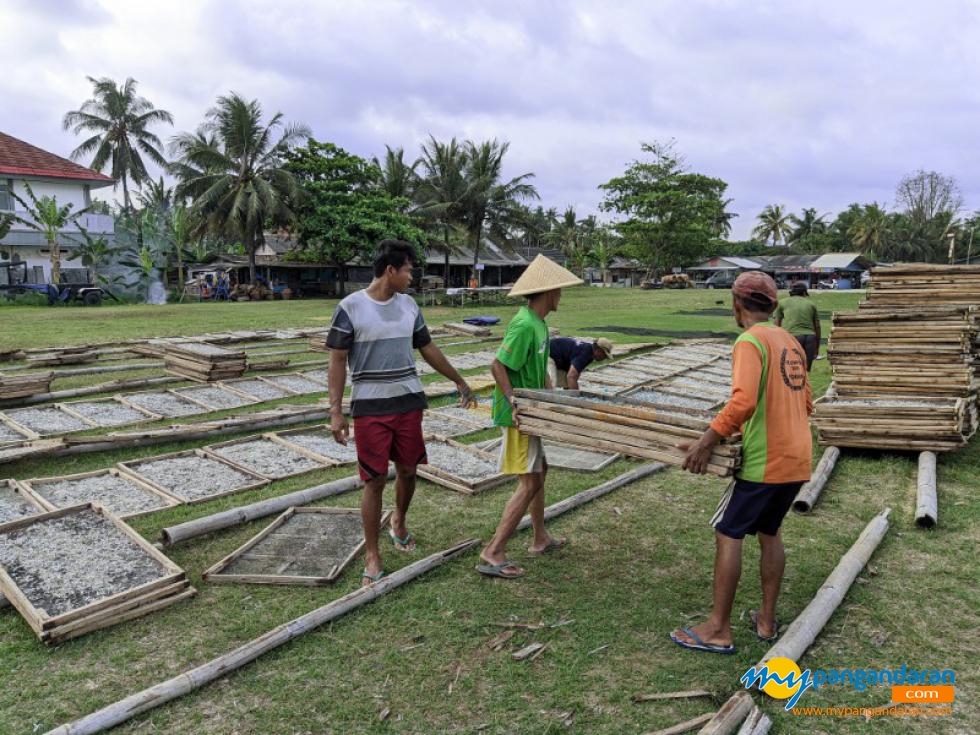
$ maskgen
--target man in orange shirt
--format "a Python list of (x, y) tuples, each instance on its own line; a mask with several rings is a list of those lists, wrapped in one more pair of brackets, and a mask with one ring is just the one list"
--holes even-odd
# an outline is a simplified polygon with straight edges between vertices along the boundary
[(779, 634), (775, 611), (785, 563), (784, 550), (779, 531), (783, 519), (802, 484), (811, 477), (812, 442), (808, 418), (813, 409), (805, 355), (795, 337), (768, 322), (778, 303), (776, 286), (771, 277), (755, 270), (741, 274), (732, 286), (734, 318), (743, 331), (734, 344), (731, 397), (699, 440), (682, 446), (687, 453), (683, 468), (703, 475), (714, 445), (741, 430), (743, 451), (742, 464), (711, 520), (717, 538), (712, 612), (706, 623), (674, 630), (670, 638), (682, 647), (722, 654), (735, 653), (729, 620), (741, 571), (742, 542), (746, 534), (757, 535), (761, 549), (762, 604), (758, 612), (750, 611), (750, 622), (759, 640), (774, 641)]

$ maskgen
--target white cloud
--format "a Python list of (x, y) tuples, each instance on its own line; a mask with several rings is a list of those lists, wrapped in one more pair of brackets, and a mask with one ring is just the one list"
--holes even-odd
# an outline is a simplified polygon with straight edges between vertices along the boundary
[(73, 3), (0, 0), (0, 21), (7, 58), (18, 62), (0, 77), (0, 129), (63, 155), (77, 142), (60, 128), (61, 116), (90, 96), (86, 75), (138, 79), (141, 93), (176, 116), (176, 130), (194, 129), (216, 96), (233, 89), (312, 127), (316, 135), (366, 156), (380, 154), (386, 142), (414, 151), (425, 136), (492, 137), (511, 141), (509, 172), (535, 171), (545, 206), (575, 205), (583, 212), (595, 211), (601, 195), (596, 188), (639, 154), (639, 141), (675, 137), (693, 168), (728, 181), (737, 212), (736, 236), (745, 236), (756, 213), (769, 202), (836, 212), (852, 201), (890, 202), (899, 176), (918, 167), (934, 168), (958, 177), (970, 207), (980, 207), (979, 155), (973, 142), (980, 83), (977, 6), (964, 0), (895, 7), (893, 3), (683, 1), (596, 3), (583, 0), (481, 4), (385, 0), (358, 3), (285, 0), (139, 2), (80, 0)]

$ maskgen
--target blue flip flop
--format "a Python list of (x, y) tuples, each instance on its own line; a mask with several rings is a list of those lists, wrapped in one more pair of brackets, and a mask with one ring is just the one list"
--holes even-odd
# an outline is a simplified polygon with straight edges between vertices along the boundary
[(730, 655), (735, 653), (737, 648), (732, 644), (722, 646), (705, 642), (689, 627), (680, 628), (680, 631), (696, 642), (692, 644), (675, 637), (673, 633), (670, 634), (670, 638), (673, 642), (682, 647), (687, 649), (725, 655)]
[(379, 581), (385, 576), (385, 572), (383, 570), (379, 571), (375, 576), (367, 572), (366, 568), (361, 575), (362, 580), (367, 578), (371, 584), (377, 583)]

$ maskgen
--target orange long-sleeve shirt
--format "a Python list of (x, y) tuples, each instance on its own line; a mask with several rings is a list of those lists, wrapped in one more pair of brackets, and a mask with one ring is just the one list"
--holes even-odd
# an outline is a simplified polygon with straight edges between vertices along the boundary
[(743, 460), (737, 476), (748, 481), (771, 483), (786, 483), (810, 480), (812, 453), (812, 439), (808, 419), (813, 407), (805, 355), (797, 340), (785, 330), (767, 323), (752, 326), (737, 338), (733, 350), (732, 390), (730, 399), (710, 425), (718, 433), (726, 437), (742, 430)]

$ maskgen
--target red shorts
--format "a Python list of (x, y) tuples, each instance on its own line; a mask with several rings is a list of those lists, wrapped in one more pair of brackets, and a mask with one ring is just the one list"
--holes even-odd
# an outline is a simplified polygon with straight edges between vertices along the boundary
[(423, 410), (416, 410), (409, 413), (354, 417), (354, 435), (360, 478), (365, 481), (387, 474), (389, 460), (407, 466), (427, 463), (426, 451), (422, 430)]

